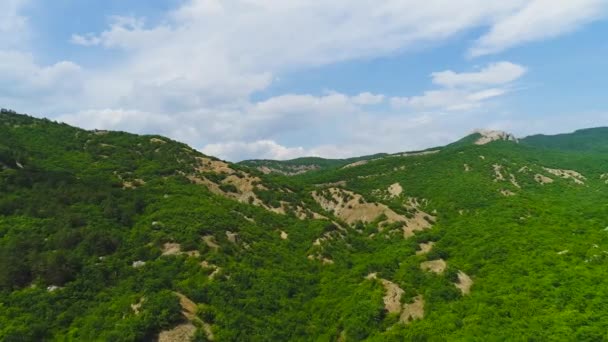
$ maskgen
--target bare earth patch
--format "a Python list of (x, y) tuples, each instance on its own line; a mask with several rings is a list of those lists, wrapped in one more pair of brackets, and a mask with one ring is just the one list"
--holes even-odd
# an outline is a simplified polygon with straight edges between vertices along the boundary
[(177, 326), (170, 330), (163, 331), (159, 334), (158, 338), (158, 342), (176, 342), (189, 341), (193, 338), (196, 331), (196, 327), (192, 323), (188, 322), (189, 323), (184, 323)]
[(360, 160), (362, 161), (353, 162), (355, 163), (348, 164), (342, 167), (343, 169), (345, 168), (349, 168), (364, 165), (368, 163), (368, 160)]
[(510, 173), (510, 179), (511, 185), (512, 183), (515, 187), (520, 188), (521, 188), (521, 187), (517, 181), (517, 180), (514, 174)]
[(464, 166), (464, 170), (465, 172), (469, 172), (471, 171), (471, 167), (467, 164), (462, 165)]
[(405, 222), (403, 230), (405, 238), (415, 235), (413, 232), (431, 228), (431, 223), (428, 221), (433, 219), (433, 216), (417, 209), (418, 203), (411, 200), (406, 206), (415, 211), (410, 219), (395, 212), (386, 205), (379, 203), (369, 203), (360, 195), (350, 191), (338, 188), (330, 188), (325, 190), (313, 191), (312, 196), (323, 209), (332, 213), (349, 224), (353, 224), (359, 221), (368, 223), (373, 221), (381, 215), (385, 215), (386, 219), (383, 223)]
[(420, 264), (420, 268), (424, 271), (430, 271), (435, 273), (440, 274), (444, 272), (447, 266), (446, 262), (442, 259), (438, 259), (438, 260), (427, 261), (423, 262)]
[(504, 190), (500, 190), (500, 192), (503, 196), (508, 197), (514, 196), (517, 195), (513, 192), (512, 191), (503, 189)]
[(386, 310), (390, 313), (401, 313), (401, 297), (405, 291), (398, 286), (398, 285), (390, 281), (385, 279), (381, 279), (382, 284), (385, 288), (386, 293), (383, 299)]
[(280, 238), (283, 240), (287, 240), (288, 238), (288, 233), (284, 232), (285, 231), (280, 231)]
[(397, 197), (403, 192), (403, 190), (402, 186), (398, 183), (394, 183), (388, 187), (388, 191), (392, 198)]
[(493, 167), (495, 175), (495, 177), (494, 181), (496, 182), (505, 180), (505, 178), (502, 173), (503, 166), (498, 164), (494, 164)]
[(181, 253), (181, 245), (178, 243), (165, 243), (163, 246), (162, 251), (162, 255), (176, 255)]
[(472, 280), (468, 275), (461, 271), (459, 271), (458, 274), (458, 281), (454, 285), (461, 290), (462, 294), (466, 295), (470, 293), (470, 289), (473, 284)]
[(367, 222), (371, 222), (379, 216), (383, 214), (387, 216), (387, 220), (389, 223), (401, 221), (406, 222), (406, 218), (396, 213), (385, 205), (376, 203), (367, 203), (361, 195), (354, 193), (350, 191), (337, 188), (329, 188), (322, 193), (321, 191), (314, 191), (312, 194), (314, 199), (320, 204), (323, 209), (328, 211), (339, 217), (349, 224), (352, 224), (358, 221)]
[(422, 295), (419, 295), (414, 298), (414, 303), (404, 304), (403, 306), (403, 310), (400, 317), (400, 322), (407, 324), (413, 320), (420, 319), (424, 318), (424, 300)]
[(556, 176), (560, 177), (564, 179), (569, 179), (580, 185), (584, 185), (584, 182), (587, 178), (578, 172), (571, 170), (553, 169), (544, 167), (543, 169), (548, 172)]
[(542, 185), (547, 184), (553, 183), (553, 179), (550, 178), (540, 174), (536, 174), (534, 177), (534, 180)]
[(220, 248), (220, 247), (215, 240), (215, 237), (211, 235), (207, 235), (202, 238), (206, 245), (212, 249), (217, 250)]
[(420, 243), (419, 245), (419, 249), (420, 250), (416, 251), (416, 255), (422, 255), (427, 253), (431, 251), (435, 243), (436, 242), (431, 241), (430, 242), (424, 243)]
[[(400, 322), (406, 324), (416, 319), (422, 319), (424, 316), (424, 301), (423, 296), (420, 295), (415, 297), (412, 303), (401, 304), (401, 299), (405, 291), (396, 284), (386, 279), (380, 279), (385, 289), (385, 295), (383, 300), (386, 312), (400, 314)], [(377, 273), (370, 273), (365, 278), (369, 280), (373, 280), (377, 279)]]
[(145, 298), (141, 297), (138, 302), (130, 305), (135, 315), (137, 315), (141, 312), (138, 310), (140, 310), (142, 305), (145, 300)]

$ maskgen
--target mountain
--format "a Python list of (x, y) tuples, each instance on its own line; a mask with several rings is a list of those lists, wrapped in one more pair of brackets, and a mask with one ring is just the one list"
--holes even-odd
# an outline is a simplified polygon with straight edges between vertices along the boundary
[(290, 176), (323, 169), (327, 169), (343, 167), (355, 163), (363, 163), (370, 160), (386, 156), (387, 154), (382, 153), (380, 154), (344, 159), (328, 159), (317, 157), (306, 157), (283, 161), (271, 160), (245, 160), (238, 163), (242, 165), (257, 169), (266, 174), (280, 174)]
[[(412, 153), (384, 154), (349, 160), (301, 159), (287, 162), (251, 161), (235, 164), (202, 154), (170, 138), (105, 131), (89, 131), (4, 110), (0, 114), (0, 340), (120, 340), (310, 341), (497, 340), (602, 340), (607, 338), (608, 258), (608, 154), (608, 132), (600, 128), (551, 137), (530, 137), (518, 140), (509, 135), (480, 131), (450, 145)], [(301, 172), (306, 165), (318, 165), (313, 171)], [(260, 167), (278, 170), (265, 174)]]
[(602, 127), (600, 128), (594, 128), (578, 130), (570, 134), (546, 135), (534, 135), (522, 139), (522, 143), (532, 146), (566, 151), (591, 152), (608, 152), (608, 127)]

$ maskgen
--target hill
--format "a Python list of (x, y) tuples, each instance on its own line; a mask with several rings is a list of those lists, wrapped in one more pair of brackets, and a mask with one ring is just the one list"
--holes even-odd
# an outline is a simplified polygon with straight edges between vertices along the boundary
[[(608, 295), (608, 207), (608, 159), (599, 140), (606, 138), (602, 130), (541, 139), (524, 138), (517, 143), (506, 135), (477, 145), (484, 133), (476, 133), (456, 143), (416, 153), (383, 154), (354, 160), (302, 159), (288, 162), (258, 161), (233, 164), (200, 153), (183, 144), (160, 136), (140, 136), (122, 132), (88, 131), (3, 110), (0, 119), (0, 340), (151, 340), (283, 341), (336, 340), (344, 341), (461, 340), (600, 340), (608, 338), (606, 307)], [(303, 165), (320, 165), (314, 172), (293, 172)], [(583, 144), (578, 150), (563, 147), (572, 139)], [(257, 167), (274, 168), (282, 172), (262, 173)]]
[(534, 135), (522, 139), (522, 143), (541, 148), (555, 149), (567, 151), (580, 152), (608, 152), (608, 127), (601, 127), (599, 128), (594, 128), (578, 130), (572, 133), (567, 134), (549, 135)]

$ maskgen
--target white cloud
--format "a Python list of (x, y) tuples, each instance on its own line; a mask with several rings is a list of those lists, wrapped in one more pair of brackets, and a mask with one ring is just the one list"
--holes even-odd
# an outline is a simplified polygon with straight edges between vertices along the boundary
[(523, 76), (526, 72), (526, 68), (520, 65), (514, 64), (510, 62), (502, 61), (504, 62), (493, 63), (477, 72), (459, 73), (449, 70), (431, 73), (433, 83), (441, 86), (450, 87), (483, 86), (490, 85), (499, 85), (511, 82)]
[(385, 96), (381, 94), (373, 94), (369, 92), (363, 92), (365, 93), (361, 93), (358, 95), (353, 97), (353, 102), (360, 105), (375, 105), (383, 102), (385, 98)]
[(59, 104), (60, 108), (74, 97), (78, 97), (82, 93), (83, 76), (81, 67), (72, 62), (63, 61), (47, 66), (41, 66), (35, 63), (33, 55), (16, 51), (0, 51), (0, 98), (5, 106), (12, 106), (16, 108), (26, 107), (41, 111), (54, 110)]
[[(442, 71), (430, 75), (437, 88), (413, 96), (389, 98), (383, 94), (364, 92), (348, 95), (335, 91), (318, 96), (307, 94), (281, 94), (259, 101), (252, 101), (253, 95), (268, 89), (274, 80), (293, 71), (347, 61), (382, 57), (441, 42), (464, 32), (490, 27), (490, 31), (475, 43), (474, 49), (492, 51), (570, 31), (597, 17), (585, 8), (598, 8), (597, 1), (583, 0), (569, 3), (572, 15), (551, 6), (547, 1), (533, 0), (492, 1), (478, 0), (447, 1), (385, 0), (381, 1), (353, 0), (314, 1), (304, 0), (185, 0), (155, 22), (135, 16), (114, 16), (102, 32), (77, 32), (70, 39), (77, 49), (107, 49), (112, 55), (103, 66), (85, 68), (67, 60), (44, 64), (20, 47), (9, 50), (0, 45), (0, 97), (4, 105), (41, 114), (53, 113), (69, 123), (90, 128), (118, 129), (144, 133), (160, 133), (207, 150), (214, 148), (218, 155), (231, 158), (273, 156), (280, 159), (308, 154), (338, 157), (422, 147), (441, 142), (471, 129), (462, 118), (472, 114), (478, 127), (484, 124), (476, 112), (491, 100), (508, 93), (512, 84), (524, 75), (526, 68), (509, 62), (499, 62), (471, 72)], [(0, 44), (8, 37), (27, 30), (28, 22), (22, 12), (27, 0), (5, 0), (0, 13)], [(548, 34), (543, 26), (517, 24), (519, 17), (530, 18), (544, 4), (548, 10), (539, 14), (550, 29)], [(554, 26), (555, 17), (568, 23), (562, 31)], [(527, 33), (509, 36), (511, 27), (526, 27), (512, 32)], [(442, 116), (444, 111), (451, 111), (450, 116)]]
[(573, 31), (586, 24), (605, 16), (608, 8), (608, 2), (604, 0), (531, 0), (522, 8), (507, 15), (494, 22), (489, 32), (482, 36), (469, 51), (471, 56), (477, 56), (495, 53), (525, 43), (555, 37)]
[(508, 62), (500, 62), (491, 64), (477, 72), (459, 73), (450, 70), (432, 73), (431, 77), (434, 84), (439, 85), (440, 89), (426, 91), (421, 95), (409, 97), (394, 97), (389, 100), (393, 108), (410, 108), (418, 110), (434, 110), (457, 111), (469, 110), (481, 107), (485, 101), (508, 93), (512, 83), (522, 77), (526, 71), (526, 67)]
[(25, 6), (29, 3), (29, 0), (3, 0), (0, 6), (0, 49), (14, 48), (15, 45), (22, 45), (24, 38), (29, 32), (28, 21), (27, 17), (23, 16), (21, 12)]
[(254, 156), (258, 159), (266, 159), (283, 160), (292, 159), (305, 156), (312, 156), (311, 152), (307, 151), (302, 147), (295, 147), (289, 148), (281, 145), (271, 140), (260, 140), (249, 143), (243, 142), (230, 142), (214, 144), (209, 144), (202, 148), (202, 152), (209, 155), (218, 156), (224, 159), (231, 160), (241, 160), (246, 159), (251, 156)]

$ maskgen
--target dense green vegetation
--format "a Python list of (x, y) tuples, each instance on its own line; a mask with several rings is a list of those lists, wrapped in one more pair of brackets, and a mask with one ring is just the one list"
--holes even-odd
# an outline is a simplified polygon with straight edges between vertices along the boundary
[[(217, 341), (321, 341), (562, 340), (600, 341), (608, 338), (608, 194), (605, 174), (608, 170), (608, 133), (600, 129), (560, 136), (524, 139), (521, 143), (498, 141), (482, 146), (474, 145), (475, 136), (468, 137), (433, 154), (412, 156), (382, 155), (347, 161), (299, 160), (271, 165), (321, 165), (320, 169), (289, 177), (281, 174), (262, 175), (249, 161), (233, 168), (259, 178), (264, 187), (253, 192), (267, 208), (247, 200), (237, 201), (192, 180), (200, 154), (185, 145), (160, 136), (141, 136), (120, 132), (88, 131), (3, 110), (0, 116), (0, 341), (80, 340), (145, 341), (188, 321), (198, 329), (193, 338), (205, 341), (208, 327)], [(412, 197), (420, 201), (420, 209), (435, 216), (433, 227), (408, 238), (390, 232), (403, 223), (385, 224), (386, 215), (348, 226), (343, 217), (323, 210), (310, 192), (334, 186), (362, 195), (368, 203), (383, 203), (398, 214), (410, 217), (412, 209), (405, 205)], [(424, 318), (403, 325), (398, 314), (386, 312), (383, 300), (386, 290), (379, 278), (389, 280), (404, 290), (401, 300), (405, 305), (421, 295), (424, 299)], [(239, 194), (239, 187), (223, 182), (229, 175), (206, 171), (198, 174), (216, 183), (225, 194)], [(419, 263), (440, 258), (448, 263), (443, 275), (422, 271)], [(464, 295), (453, 285), (460, 270), (474, 279), (470, 294)], [(196, 318), (186, 316), (180, 295), (196, 304)], [(574, 170), (585, 178), (563, 178), (547, 170)], [(436, 242), (428, 254), (416, 254), (420, 242)], [(398, 182), (404, 193), (390, 197), (387, 188)], [(268, 208), (280, 208), (283, 202), (291, 205), (282, 215)], [(366, 164), (342, 169), (343, 165), (366, 159)], [(541, 185), (535, 177), (540, 174), (554, 182)], [(307, 208), (309, 214), (298, 218), (297, 205)], [(179, 244), (178, 252), (168, 253), (167, 244)], [(378, 280), (365, 279), (371, 273), (377, 273)]]

